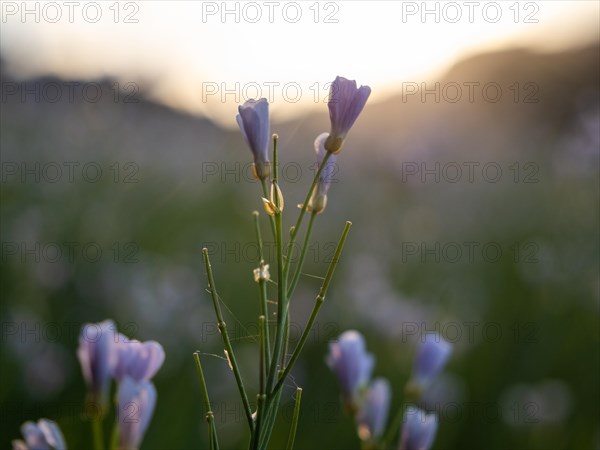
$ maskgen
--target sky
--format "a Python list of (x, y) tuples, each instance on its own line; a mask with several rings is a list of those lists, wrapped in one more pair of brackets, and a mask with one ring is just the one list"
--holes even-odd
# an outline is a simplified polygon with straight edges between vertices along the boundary
[(238, 104), (249, 98), (265, 97), (271, 102), (275, 117), (286, 118), (305, 112), (305, 108), (326, 102), (329, 84), (339, 74), (373, 87), (372, 101), (382, 100), (404, 82), (418, 82), (434, 79), (460, 59), (479, 52), (518, 46), (543, 51), (554, 51), (598, 40), (599, 1), (505, 1), (496, 2), (486, 1), (267, 1), (263, 2), (213, 1), (1, 2), (2, 18), (0, 49), (6, 70), (13, 76), (30, 77), (49, 74), (68, 79), (93, 80), (103, 76), (113, 77), (123, 86), (130, 88), (134, 85), (161, 102), (229, 124)]

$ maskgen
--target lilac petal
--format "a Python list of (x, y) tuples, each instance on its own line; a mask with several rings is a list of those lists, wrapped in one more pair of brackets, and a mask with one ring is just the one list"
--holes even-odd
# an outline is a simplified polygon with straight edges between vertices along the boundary
[[(336, 155), (332, 154), (328, 160), (320, 175), (317, 188), (317, 195), (319, 194), (326, 195), (332, 182), (336, 166)], [(320, 166), (327, 152), (324, 146), (325, 142), (329, 136), (326, 132), (319, 135), (314, 142), (315, 153), (316, 151), (318, 165)]]
[(366, 86), (361, 86), (354, 94), (350, 103), (340, 124), (344, 137), (351, 128), (362, 111), (371, 92), (370, 87)]
[(129, 377), (125, 377), (119, 388), (117, 395), (119, 407), (118, 423), (119, 433), (119, 449), (132, 450), (139, 448), (141, 442), (153, 415), (156, 402), (156, 391), (152, 383), (148, 381), (137, 382)]
[(245, 140), (254, 156), (255, 163), (264, 163), (268, 162), (268, 148), (270, 136), (270, 126), (269, 122), (268, 101), (263, 98), (259, 100), (248, 100), (238, 108), (239, 114), (235, 117)]
[(388, 416), (391, 399), (391, 388), (389, 382), (383, 378), (377, 378), (370, 384), (364, 400), (360, 408), (357, 418), (359, 426), (359, 433), (363, 426), (367, 432), (365, 434), (368, 439), (377, 439), (384, 431)]
[(24, 438), (28, 448), (31, 450), (50, 450), (50, 447), (42, 431), (34, 422), (28, 421), (23, 424), (21, 428), (21, 432)]
[(436, 414), (427, 414), (419, 408), (409, 406), (406, 410), (404, 417), (404, 421), (402, 429), (402, 434), (400, 442), (399, 450), (429, 450), (433, 444), (437, 430), (438, 420)]
[(115, 324), (110, 320), (106, 320), (97, 324), (88, 323), (83, 326), (81, 332), (79, 339), (79, 346), (77, 350), (77, 355), (81, 365), (83, 375), (87, 385), (94, 394), (99, 396), (101, 401), (104, 401), (109, 386), (111, 373), (116, 362), (116, 355), (114, 349), (114, 336)]
[(46, 419), (40, 419), (38, 422), (38, 427), (42, 432), (47, 442), (53, 449), (58, 450), (66, 450), (66, 445), (62, 434), (56, 422)]
[(130, 369), (130, 376), (138, 381), (147, 380), (153, 377), (163, 364), (165, 357), (165, 353), (162, 346), (158, 342), (152, 341), (147, 341), (138, 346), (136, 357)]
[(345, 398), (351, 401), (355, 401), (358, 389), (367, 383), (371, 375), (374, 365), (374, 356), (366, 352), (366, 347), (363, 336), (357, 331), (351, 330), (345, 332), (339, 337), (337, 342), (330, 343), (329, 348), (329, 352), (326, 361), (331, 370), (335, 373), (341, 386), (342, 392)]
[(137, 381), (141, 381), (148, 380), (153, 377), (162, 365), (165, 358), (165, 353), (162, 346), (158, 342), (152, 341), (140, 342), (136, 340), (130, 340), (125, 336), (119, 333), (119, 341), (117, 345), (117, 350), (118, 358), (113, 371), (113, 375), (120, 383), (127, 375)]
[(439, 373), (444, 367), (452, 352), (452, 346), (440, 336), (432, 333), (425, 334), (425, 340), (420, 346), (417, 355), (413, 374), (416, 381), (425, 388)]
[(338, 153), (342, 148), (344, 139), (351, 128), (362, 111), (371, 92), (370, 86), (362, 86), (358, 88), (355, 80), (350, 80), (338, 76), (331, 85), (330, 94), (330, 98), (328, 103), (331, 125), (331, 133), (325, 144), (325, 148), (332, 153)]

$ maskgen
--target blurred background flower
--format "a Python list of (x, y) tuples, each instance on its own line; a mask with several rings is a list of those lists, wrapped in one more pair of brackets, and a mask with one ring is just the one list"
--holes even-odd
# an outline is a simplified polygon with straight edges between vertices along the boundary
[[(340, 73), (374, 90), (336, 164), (335, 183), (326, 210), (315, 223), (315, 238), (291, 313), (291, 337), (297, 341), (334, 248), (341, 222), (352, 219), (353, 227), (328, 297), (281, 400), (284, 411), (293, 408), (294, 382), (304, 388), (296, 449), (312, 449), (316, 435), (324, 448), (356, 448), (355, 424), (339, 407), (339, 386), (322, 360), (329, 343), (349, 327), (361, 331), (378, 361), (377, 374), (391, 381), (393, 391), (400, 393), (412, 370), (415, 351), (422, 333), (437, 332), (453, 346), (451, 373), (437, 378), (422, 399), (424, 408), (439, 415), (435, 448), (596, 448), (598, 440), (598, 363), (600, 294), (598, 177), (600, 128), (597, 1), (483, 2), (469, 17), (468, 2), (336, 2), (298, 3), (302, 14), (295, 23), (293, 1), (276, 9), (271, 23), (266, 5), (255, 24), (252, 2), (226, 3), (231, 12), (223, 18), (222, 2), (152, 2), (98, 3), (101, 15), (95, 24), (94, 4), (76, 6), (70, 23), (68, 5), (58, 2), (27, 2), (4, 2), (0, 31), (1, 255), (0, 448), (8, 448), (22, 423), (38, 416), (56, 420), (72, 449), (90, 446), (82, 395), (85, 389), (76, 355), (80, 326), (112, 316), (119, 331), (134, 339), (159, 341), (169, 356), (153, 379), (160, 397), (142, 447), (150, 449), (207, 447), (200, 391), (191, 354), (198, 349), (207, 354), (205, 369), (223, 449), (245, 446), (243, 411), (222, 349), (203, 275), (200, 249), (208, 247), (241, 371), (249, 379), (255, 375), (257, 327), (246, 318), (258, 316), (252, 270), (258, 267), (251, 212), (260, 209), (260, 191), (235, 120), (238, 105), (250, 98), (268, 97), (272, 132), (279, 133), (280, 177), (288, 208), (301, 202), (314, 173), (313, 141), (329, 124), (327, 104), (331, 80)], [(284, 413), (275, 428), (274, 443), (286, 443), (290, 417)], [(402, 397), (395, 395), (389, 410), (398, 411)]]

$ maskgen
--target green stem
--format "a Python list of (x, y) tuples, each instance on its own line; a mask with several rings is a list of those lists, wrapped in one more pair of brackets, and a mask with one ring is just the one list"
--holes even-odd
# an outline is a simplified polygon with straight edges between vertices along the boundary
[(289, 340), (290, 322), (290, 318), (289, 307), (285, 315), (284, 323), (283, 346), (280, 357), (280, 368), (285, 366), (286, 357), (288, 352)]
[(270, 366), (271, 352), (271, 347), (270, 343), (268, 314), (267, 299), (267, 289), (266, 280), (262, 279), (259, 279), (259, 285), (261, 304), (261, 313), (265, 318), (265, 329), (264, 333), (265, 337), (265, 364), (267, 368)]
[(261, 313), (265, 318), (266, 324), (265, 328), (266, 350), (265, 358), (266, 366), (269, 367), (270, 363), (270, 341), (268, 325), (268, 317), (269, 319), (267, 303), (267, 281), (262, 277), (264, 266), (263, 243), (259, 223), (259, 214), (256, 210), (253, 214), (254, 215), (256, 236), (259, 254), (260, 265), (259, 289)]
[(262, 394), (257, 394), (257, 411), (256, 428), (253, 436), (252, 443), (252, 450), (258, 450), (260, 442), (260, 437), (262, 429), (264, 411), (264, 407), (266, 395)]
[[(283, 345), (285, 318), (287, 314), (287, 302), (285, 296), (287, 290), (285, 277), (283, 275), (283, 256), (282, 233), (282, 218), (280, 213), (275, 214), (276, 232), (276, 240), (278, 267), (278, 292), (277, 315), (277, 323), (275, 344), (269, 372), (269, 378), (266, 392), (270, 392), (275, 381), (277, 368), (277, 363), (280, 357)], [(276, 193), (276, 206), (279, 207), (279, 199)]]
[(290, 259), (291, 251), (295, 242), (296, 237), (298, 233), (303, 220), (304, 215), (313, 192), (318, 182), (320, 176), (332, 153), (327, 152), (322, 162), (317, 171), (310, 187), (300, 210), (300, 212), (295, 225), (291, 233), (290, 240), (287, 247), (286, 255), (287, 255), (285, 272), (286, 276), (289, 271)]
[[(267, 396), (266, 401), (266, 409), (265, 422), (267, 424), (260, 442), (260, 448), (265, 449), (270, 439), (270, 438), (277, 416), (282, 391), (281, 390), (273, 396)], [(278, 374), (280, 377), (283, 371), (279, 370)]]
[(300, 339), (288, 364), (283, 371), (282, 375), (279, 379), (276, 385), (271, 392), (271, 395), (275, 394), (282, 387), (285, 380), (299, 356), (308, 337), (317, 315), (326, 297), (329, 286), (338, 263), (352, 222), (347, 221), (345, 225), (342, 235), (339, 241), (333, 258), (329, 266), (325, 279), (315, 300), (315, 304), (312, 311), (306, 326)]
[(303, 245), (298, 263), (293, 277), (288, 289), (287, 294), (287, 298), (291, 298), (297, 285), (299, 281), (309, 243), (312, 230), (313, 223), (317, 213), (313, 212), (312, 211), (309, 221)]
[(92, 429), (94, 448), (96, 450), (104, 450), (103, 426), (102, 428), (103, 420), (100, 418), (94, 418), (92, 421)]
[(409, 404), (413, 403), (417, 400), (412, 394), (405, 392), (406, 396), (401, 406), (398, 410), (392, 421), (390, 426), (384, 436), (380, 442), (380, 446), (383, 450), (387, 447), (388, 443), (393, 441), (402, 424), (404, 417), (405, 412)]
[(206, 417), (208, 422), (209, 432), (209, 441), (211, 450), (218, 450), (219, 448), (218, 440), (214, 418), (214, 414), (210, 402), (208, 391), (203, 372), (200, 359), (200, 353), (196, 351), (193, 355), (195, 360), (198, 371), (200, 381), (201, 385), (202, 394), (205, 404), (207, 410)]
[(254, 428), (254, 423), (247, 395), (231, 343), (221, 311), (208, 253), (208, 249), (204, 248), (203, 250), (204, 262), (208, 279), (209, 288), (218, 322), (218, 328), (223, 339), (224, 344), (227, 357), (233, 371), (244, 407), (250, 430), (253, 432)]
[(255, 229), (256, 237), (258, 248), (259, 261), (263, 261), (264, 260), (263, 249), (263, 244), (259, 220), (259, 212), (254, 210), (253, 214)]
[(300, 411), (300, 407), (302, 394), (302, 388), (297, 387), (295, 404), (294, 413), (291, 424), (290, 432), (287, 445), (287, 450), (293, 450), (298, 421)]
[(259, 330), (260, 352), (259, 363), (260, 361), (259, 376), (259, 395), (265, 394), (265, 388), (266, 366), (266, 349), (265, 316), (261, 315), (259, 318)]
[(118, 422), (115, 422), (112, 432), (111, 437), (111, 447), (109, 447), (113, 450), (117, 450), (118, 449), (119, 439), (119, 431)]

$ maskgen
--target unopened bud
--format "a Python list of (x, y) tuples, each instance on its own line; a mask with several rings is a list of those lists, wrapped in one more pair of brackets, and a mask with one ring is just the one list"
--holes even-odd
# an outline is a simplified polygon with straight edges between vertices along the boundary
[(314, 212), (318, 214), (323, 212), (327, 205), (327, 194), (319, 194), (315, 193), (310, 199), (308, 207), (308, 211)]
[(273, 182), (271, 186), (270, 199), (270, 201), (278, 207), (280, 213), (284, 208), (284, 198), (282, 192), (277, 183)]

